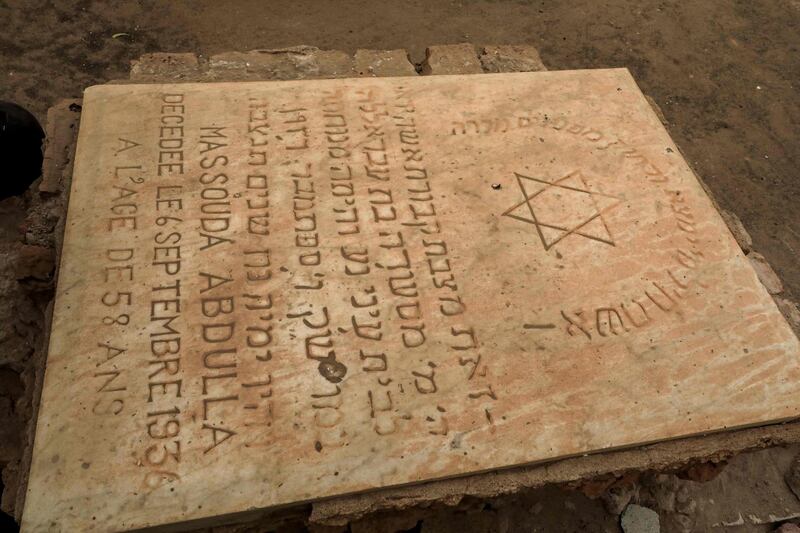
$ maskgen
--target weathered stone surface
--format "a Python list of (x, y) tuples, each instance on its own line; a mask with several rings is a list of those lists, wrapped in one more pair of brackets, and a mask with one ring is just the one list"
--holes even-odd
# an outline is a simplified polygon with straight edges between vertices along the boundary
[(780, 279), (766, 260), (763, 255), (753, 251), (751, 251), (747, 256), (750, 262), (757, 274), (760, 281), (766, 288), (770, 294), (778, 294), (783, 292), (783, 286)]
[(467, 43), (459, 44), (432, 46), (426, 49), (426, 58), (422, 66), (422, 73), (427, 75), (432, 74), (440, 75), (455, 74), (471, 74), (483, 72), (481, 64), (477, 57), (477, 53), (473, 45)]
[(228, 52), (212, 56), (209, 61), (208, 80), (275, 80), (329, 78), (349, 77), (353, 75), (353, 58), (344, 52), (335, 50), (321, 50), (315, 47), (305, 46), (299, 46), (281, 49), (257, 50), (246, 52)]
[(132, 61), (130, 73), (130, 79), (136, 81), (181, 81), (185, 79), (192, 80), (196, 79), (202, 71), (202, 67), (196, 55), (192, 53), (153, 53), (143, 55), (137, 60)]
[(485, 72), (495, 73), (508, 72), (527, 72), (546, 71), (547, 69), (540, 57), (538, 51), (535, 47), (528, 45), (495, 45), (484, 47), (479, 57), (480, 62)]
[(43, 529), (123, 529), (222, 516), (281, 504), (794, 417), (798, 409), (798, 346), (794, 337), (626, 70), (407, 79), (370, 79), (235, 85), (116, 86), (93, 88), (87, 94), (24, 527)]
[(376, 50), (358, 49), (355, 54), (355, 67), (356, 73), (360, 76), (380, 77), (391, 76), (412, 76), (417, 75), (414, 65), (409, 61), (407, 52), (401, 49), (395, 50)]

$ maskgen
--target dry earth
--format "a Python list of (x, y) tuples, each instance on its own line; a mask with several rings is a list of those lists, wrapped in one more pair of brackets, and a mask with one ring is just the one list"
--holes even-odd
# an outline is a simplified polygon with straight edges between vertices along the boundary
[[(718, 2), (631, 1), (615, 0), (571, 2), (541, 1), (439, 1), (340, 0), (336, 2), (233, 0), (108, 1), (76, 0), (0, 0), (0, 99), (16, 101), (44, 119), (47, 108), (60, 98), (80, 96), (83, 87), (127, 76), (130, 60), (153, 51), (192, 51), (206, 56), (223, 51), (281, 47), (303, 44), (352, 52), (357, 48), (408, 49), (413, 62), (422, 62), (427, 45), (462, 42), (535, 45), (550, 69), (628, 66), (644, 91), (655, 99), (665, 114), (671, 134), (722, 207), (738, 214), (753, 237), (755, 249), (763, 253), (781, 276), (789, 298), (800, 300), (800, 178), (800, 108), (796, 89), (800, 79), (800, 2), (759, 0)], [(0, 306), (0, 410), (14, 411), (22, 423), (30, 407), (3, 401), (26, 382), (25, 369), (12, 364), (36, 345), (50, 288), (46, 282), (50, 259), (35, 249), (20, 249), (20, 231), (37, 231), (24, 224), (31, 206), (28, 199), (0, 201), (0, 289), (11, 298)], [(728, 466), (716, 492), (697, 482), (650, 476), (638, 483), (633, 499), (662, 510), (662, 525), (676, 531), (686, 530), (688, 520), (674, 517), (691, 516), (694, 531), (768, 531), (774, 526), (749, 525), (712, 528), (714, 512), (732, 521), (744, 507), (753, 506), (755, 515), (769, 506), (756, 503), (772, 471), (784, 470), (796, 450), (782, 449)], [(444, 513), (407, 526), (426, 531), (515, 531), (518, 524), (531, 531), (618, 531), (614, 495), (592, 500), (579, 493), (553, 488), (527, 495), (503, 507), (480, 503), (482, 511), (460, 518)], [(0, 466), (18, 431), (4, 426), (0, 430)], [(26, 259), (31, 270), (19, 278), (19, 257)]]
[(86, 86), (126, 76), (129, 61), (148, 51), (192, 51), (205, 55), (226, 51), (281, 47), (302, 44), (353, 52), (356, 48), (407, 49), (415, 62), (421, 62), (427, 45), (470, 41), (476, 44), (533, 44), (551, 69), (628, 66), (642, 88), (660, 105), (670, 124), (670, 133), (711, 188), (722, 207), (737, 213), (754, 238), (754, 247), (763, 253), (781, 276), (792, 299), (800, 299), (800, 209), (796, 209), (800, 191), (797, 170), (800, 166), (800, 106), (796, 97), (800, 78), (800, 1), (745, 0), (725, 2), (623, 1), (443, 1), (341, 0), (336, 2), (237, 0), (103, 1), (81, 0), (7, 0), (0, 2), (0, 99), (11, 99), (34, 110), (42, 119), (48, 106), (61, 97), (79, 96)]

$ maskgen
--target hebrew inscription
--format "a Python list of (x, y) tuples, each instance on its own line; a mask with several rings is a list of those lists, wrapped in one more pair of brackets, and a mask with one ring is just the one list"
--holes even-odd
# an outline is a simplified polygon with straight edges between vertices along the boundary
[(798, 344), (699, 185), (625, 70), (460, 77), (95, 87), (86, 93), (43, 393), (23, 527), (27, 531), (116, 531), (190, 522), (233, 520), (242, 513), (382, 487), (456, 476), (657, 440), (796, 417), (800, 408)]

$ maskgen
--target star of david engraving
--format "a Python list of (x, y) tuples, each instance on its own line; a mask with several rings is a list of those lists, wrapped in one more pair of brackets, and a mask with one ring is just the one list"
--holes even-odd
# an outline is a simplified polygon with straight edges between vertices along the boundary
[(612, 246), (617, 245), (603, 215), (621, 203), (621, 198), (602, 192), (595, 186), (591, 187), (585, 175), (580, 171), (574, 171), (555, 181), (551, 181), (523, 175), (515, 172), (516, 179), (523, 199), (502, 214), (534, 226), (545, 250), (549, 250), (558, 243), (570, 236), (578, 236)]

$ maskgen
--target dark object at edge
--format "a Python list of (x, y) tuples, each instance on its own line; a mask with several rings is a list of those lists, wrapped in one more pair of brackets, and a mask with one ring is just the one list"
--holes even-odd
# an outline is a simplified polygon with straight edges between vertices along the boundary
[(36, 118), (24, 108), (10, 102), (0, 101), (0, 161), (3, 161), (4, 170), (0, 172), (0, 199), (22, 194), (40, 175), (43, 161), (42, 144), (45, 134)]

